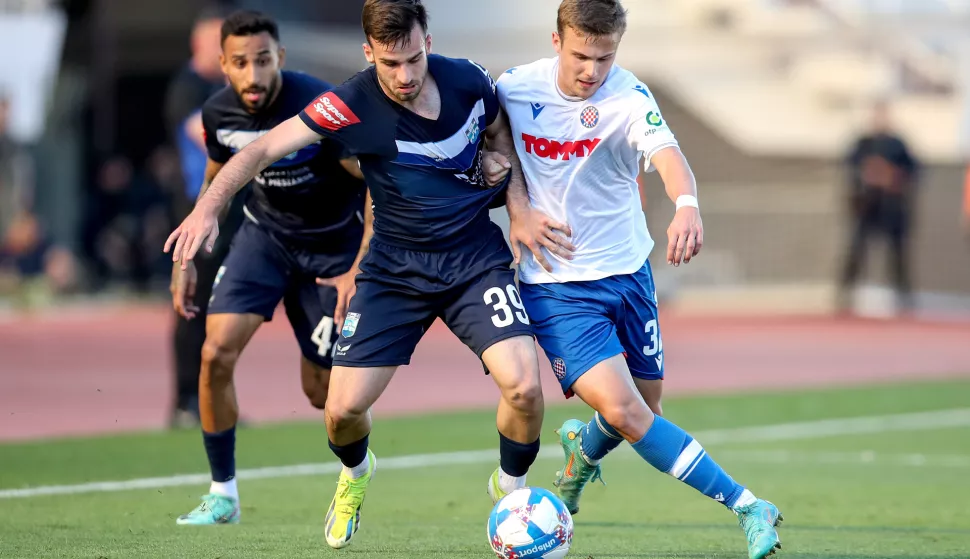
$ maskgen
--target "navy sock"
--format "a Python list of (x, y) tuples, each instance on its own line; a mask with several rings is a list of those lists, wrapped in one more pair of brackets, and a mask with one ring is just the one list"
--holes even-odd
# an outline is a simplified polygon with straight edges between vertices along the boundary
[(682, 481), (707, 496), (732, 509), (741, 496), (745, 488), (733, 480), (706, 452), (700, 444), (679, 427), (659, 416), (655, 416), (652, 426), (641, 440), (632, 445), (638, 454), (654, 467)]
[(594, 416), (586, 426), (582, 434), (582, 452), (587, 459), (595, 461), (603, 458), (611, 451), (618, 447), (622, 443), (624, 439), (598, 412), (594, 412)]
[(520, 443), (512, 440), (499, 433), (500, 437), (500, 464), (502, 471), (510, 476), (519, 477), (526, 475), (529, 469), (534, 462), (538, 454), (540, 446), (540, 440), (538, 439), (532, 443)]
[(332, 451), (338, 458), (342, 464), (348, 468), (353, 468), (361, 464), (365, 459), (367, 454), (369, 435), (365, 435), (362, 439), (344, 446), (338, 446), (328, 440), (329, 446)]
[(210, 433), (203, 431), (203, 441), (206, 449), (213, 481), (225, 483), (235, 478), (235, 425), (231, 428), (217, 433)]

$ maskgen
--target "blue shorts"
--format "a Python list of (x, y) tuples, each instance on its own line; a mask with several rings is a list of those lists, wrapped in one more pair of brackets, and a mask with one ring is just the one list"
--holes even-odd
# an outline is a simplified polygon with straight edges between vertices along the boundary
[(333, 319), (337, 296), (335, 288), (316, 285), (316, 277), (335, 277), (350, 269), (357, 254), (323, 254), (288, 242), (247, 218), (242, 224), (234, 237), (227, 256), (217, 273), (208, 307), (208, 314), (257, 314), (270, 321), (281, 299), (303, 356), (320, 367), (328, 368), (332, 366), (332, 354), (338, 333)]
[(442, 252), (427, 252), (410, 250), (388, 244), (376, 236), (372, 239), (368, 253), (360, 264), (361, 272), (356, 278), (357, 291), (350, 303), (334, 357), (334, 365), (353, 367), (399, 366), (409, 364), (412, 353), (425, 332), (439, 317), (458, 338), (480, 358), (485, 349), (502, 340), (522, 335), (533, 336), (530, 322), (516, 287), (511, 253), (500, 228), (491, 224), (481, 235), (482, 243)]
[(614, 276), (592, 281), (533, 284), (522, 283), (520, 287), (523, 301), (532, 321), (537, 340), (551, 362), (553, 371), (565, 394), (571, 395), (570, 388), (577, 379), (596, 364), (618, 355), (625, 355), (631, 373), (636, 378), (652, 380), (663, 378), (663, 345), (659, 329), (656, 297), (650, 264), (646, 262), (640, 270), (631, 274)]

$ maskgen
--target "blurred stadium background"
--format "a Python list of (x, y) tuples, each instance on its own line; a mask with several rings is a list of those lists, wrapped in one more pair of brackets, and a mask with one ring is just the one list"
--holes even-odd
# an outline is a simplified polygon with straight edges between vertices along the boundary
[[(922, 165), (912, 202), (915, 218), (909, 248), (916, 306), (925, 312), (951, 314), (970, 310), (970, 250), (960, 225), (969, 120), (966, 85), (970, 77), (970, 41), (964, 37), (970, 14), (970, 1), (952, 0), (628, 0), (632, 23), (618, 61), (641, 76), (655, 91), (698, 176), (708, 236), (704, 257), (679, 270), (658, 270), (658, 282), (670, 306), (684, 310), (830, 313), (852, 229), (845, 157), (856, 138), (865, 132), (872, 102), (889, 99), (893, 127)], [(157, 2), (110, 0), (3, 0), (0, 21), (5, 51), (10, 54), (0, 81), (3, 98), (4, 174), (1, 223), (10, 243), (12, 216), (25, 207), (41, 225), (36, 245), (54, 250), (22, 268), (34, 280), (13, 288), (8, 257), (1, 308), (35, 307), (54, 291), (57, 302), (124, 297), (164, 298), (168, 264), (157, 247), (186, 204), (163, 112), (167, 83), (188, 59), (191, 25), (204, 3), (192, 0)], [(431, 0), (435, 49), (451, 55), (473, 57), (497, 75), (515, 64), (550, 54), (549, 34), (557, 1), (495, 0), (469, 18), (467, 2)], [(289, 65), (339, 83), (365, 65), (360, 49), (359, 0), (241, 0), (226, 5), (269, 10), (281, 20)], [(868, 258), (857, 311), (884, 314), (892, 312), (883, 246), (877, 242)], [(655, 176), (645, 179), (650, 229), (662, 245), (670, 209)]]

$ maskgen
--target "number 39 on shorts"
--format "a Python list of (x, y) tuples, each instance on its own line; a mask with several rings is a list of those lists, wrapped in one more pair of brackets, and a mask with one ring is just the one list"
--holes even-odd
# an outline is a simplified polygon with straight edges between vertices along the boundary
[(484, 302), (492, 307), (496, 313), (491, 318), (494, 325), (499, 328), (507, 327), (513, 324), (515, 319), (525, 325), (531, 324), (520, 296), (514, 284), (509, 284), (503, 289), (499, 287), (493, 287), (487, 290), (484, 294)]

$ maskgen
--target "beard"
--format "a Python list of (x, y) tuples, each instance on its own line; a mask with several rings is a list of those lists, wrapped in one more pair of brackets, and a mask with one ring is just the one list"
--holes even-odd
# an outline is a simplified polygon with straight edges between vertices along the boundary
[[(251, 86), (237, 92), (239, 97), (247, 108), (252, 111), (258, 111), (264, 109), (274, 98), (279, 88), (280, 82), (280, 77), (276, 76), (268, 86), (257, 85)], [(254, 101), (249, 101), (246, 94), (259, 94), (258, 100)]]
[(412, 101), (418, 97), (422, 89), (423, 81), (413, 81), (408, 85), (412, 88), (403, 92), (400, 88), (405, 84), (400, 84), (396, 85), (385, 80), (378, 75), (379, 80), (387, 91), (397, 100), (401, 102), (407, 102)]

